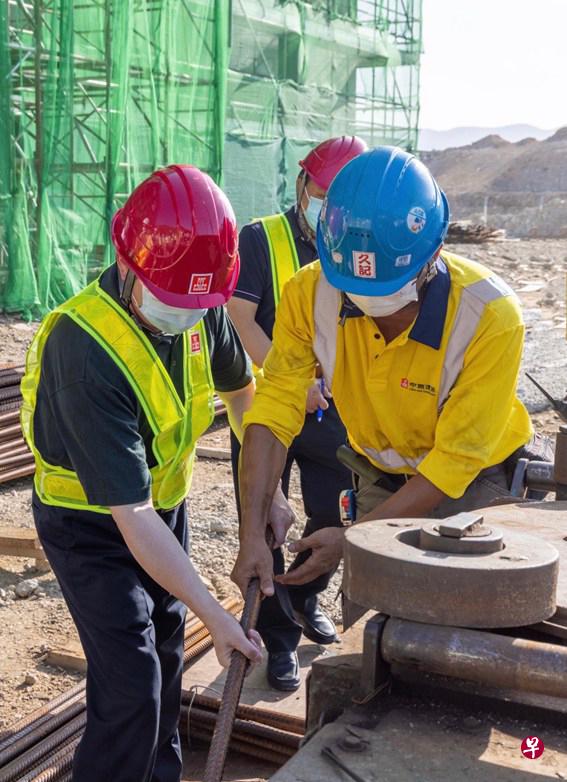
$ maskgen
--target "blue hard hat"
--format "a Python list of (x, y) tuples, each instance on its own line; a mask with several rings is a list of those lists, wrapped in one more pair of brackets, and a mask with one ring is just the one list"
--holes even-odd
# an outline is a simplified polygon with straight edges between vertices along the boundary
[(324, 274), (331, 285), (343, 291), (361, 295), (385, 296), (396, 292), (415, 277), (440, 248), (448, 231), (449, 209), (446, 197), (429, 171), (416, 157), (396, 147), (381, 146), (359, 155), (344, 166), (332, 181), (322, 208), (317, 230), (317, 247)]

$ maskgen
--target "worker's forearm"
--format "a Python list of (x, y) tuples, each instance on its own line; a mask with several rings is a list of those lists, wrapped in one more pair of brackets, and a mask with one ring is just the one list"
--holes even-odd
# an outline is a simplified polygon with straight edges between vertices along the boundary
[(210, 594), (196, 572), (188, 556), (174, 535), (149, 502), (111, 508), (112, 515), (130, 551), (138, 563), (159, 585), (182, 601), (207, 624), (214, 624), (223, 612), (222, 608)]
[(385, 501), (381, 503), (358, 521), (362, 522), (372, 520), (393, 518), (426, 517), (448, 496), (422, 475), (415, 475), (401, 488)]
[(275, 491), (284, 468), (287, 451), (285, 447), (267, 427), (255, 424), (249, 426), (245, 432), (240, 459), (239, 478), (242, 522), (240, 528), (240, 540), (259, 537), (263, 540)]
[(261, 368), (272, 343), (263, 330), (255, 321), (238, 324), (237, 328), (243, 344), (246, 351), (251, 358), (255, 365)]
[(250, 409), (254, 398), (255, 386), (254, 380), (243, 388), (233, 392), (218, 392), (219, 396), (226, 406), (229, 423), (239, 442), (242, 442), (242, 421), (244, 413)]

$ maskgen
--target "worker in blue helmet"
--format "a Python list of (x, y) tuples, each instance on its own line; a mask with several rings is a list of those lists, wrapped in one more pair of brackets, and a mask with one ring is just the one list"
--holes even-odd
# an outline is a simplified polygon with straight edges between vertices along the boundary
[[(350, 449), (344, 455), (350, 464), (365, 465), (356, 479), (355, 522), (398, 517), (442, 517), (484, 506), (497, 497), (509, 495), (510, 467), (523, 452), (550, 459), (549, 444), (539, 437), (536, 443), (528, 412), (515, 394), (523, 347), (524, 328), (518, 301), (509, 287), (486, 267), (442, 250), (450, 219), (447, 199), (426, 167), (410, 154), (394, 147), (378, 147), (355, 158), (338, 173), (327, 192), (317, 229), (318, 261), (304, 268), (286, 285), (278, 310), (272, 344), (251, 410), (247, 413), (241, 459), (242, 544), (232, 577), (243, 590), (252, 576), (259, 576), (264, 594), (273, 593), (272, 557), (263, 541), (268, 509), (285, 461), (286, 450), (302, 426), (306, 394), (318, 364), (347, 430)], [(287, 585), (301, 584), (336, 566), (342, 554), (344, 529), (325, 528), (288, 546), (292, 552), (312, 551), (303, 565), (274, 580)]]

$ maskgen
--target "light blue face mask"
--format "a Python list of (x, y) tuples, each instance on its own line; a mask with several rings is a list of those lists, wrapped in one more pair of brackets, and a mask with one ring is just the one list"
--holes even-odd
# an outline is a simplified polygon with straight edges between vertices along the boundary
[(316, 233), (319, 216), (323, 205), (324, 199), (317, 198), (306, 193), (308, 200), (308, 205), (306, 209), (304, 209), (304, 215), (307, 222), (312, 231)]
[(143, 287), (142, 298), (142, 302), (138, 307), (144, 318), (162, 333), (168, 335), (180, 334), (196, 325), (206, 313), (207, 309), (188, 309), (175, 307), (165, 304), (158, 299), (145, 287)]

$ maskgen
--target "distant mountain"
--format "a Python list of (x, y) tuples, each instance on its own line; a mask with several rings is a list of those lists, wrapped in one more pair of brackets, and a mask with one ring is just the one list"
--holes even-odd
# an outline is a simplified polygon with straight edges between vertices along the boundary
[(453, 220), (468, 220), (507, 230), (510, 236), (567, 237), (567, 125), (541, 141), (528, 137), (516, 142), (505, 140), (501, 135), (492, 133), (467, 145), (437, 150), (422, 151), (420, 156), (448, 196)]
[(506, 141), (515, 143), (527, 138), (532, 138), (543, 141), (554, 133), (554, 129), (548, 130), (525, 124), (514, 124), (500, 127), (458, 127), (446, 130), (438, 130), (424, 129), (420, 130), (418, 146), (420, 150), (440, 150), (469, 145), (488, 136), (499, 136)]

